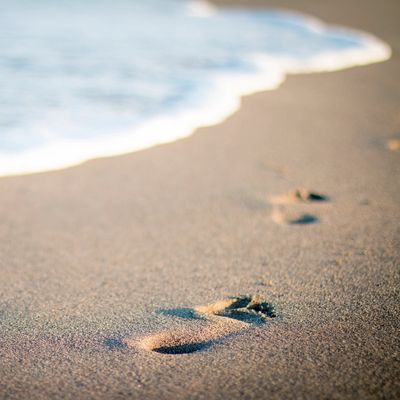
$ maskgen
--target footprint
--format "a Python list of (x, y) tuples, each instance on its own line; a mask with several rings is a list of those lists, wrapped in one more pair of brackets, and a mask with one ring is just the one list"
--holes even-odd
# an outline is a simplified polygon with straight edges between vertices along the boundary
[(278, 224), (287, 225), (303, 225), (312, 224), (318, 222), (318, 218), (312, 214), (304, 213), (293, 210), (288, 210), (280, 208), (273, 208), (271, 216), (273, 221)]
[[(275, 223), (287, 225), (303, 225), (312, 224), (318, 222), (318, 217), (307, 212), (303, 212), (298, 206), (307, 205), (311, 203), (320, 203), (329, 201), (329, 197), (323, 194), (305, 189), (297, 189), (279, 196), (272, 196), (269, 198), (270, 202), (273, 206), (271, 217)], [(283, 207), (286, 205), (292, 205), (292, 207)]]
[(386, 147), (390, 150), (395, 151), (399, 151), (400, 149), (400, 139), (391, 139), (386, 142)]
[(176, 355), (181, 354), (188, 354), (204, 350), (220, 342), (230, 336), (246, 329), (256, 324), (263, 324), (268, 320), (277, 316), (272, 305), (263, 300), (257, 296), (241, 295), (243, 296), (232, 297), (210, 304), (196, 307), (192, 309), (187, 308), (167, 310), (162, 310), (161, 313), (165, 315), (169, 315), (185, 319), (202, 320), (207, 323), (194, 328), (190, 328), (179, 330), (162, 332), (152, 335), (140, 338), (128, 338), (124, 340), (125, 344), (129, 347), (139, 348), (162, 354)]

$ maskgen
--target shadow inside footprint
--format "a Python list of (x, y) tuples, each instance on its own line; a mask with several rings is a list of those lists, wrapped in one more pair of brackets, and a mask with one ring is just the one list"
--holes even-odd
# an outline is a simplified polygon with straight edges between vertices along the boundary
[(294, 225), (301, 225), (312, 224), (318, 222), (318, 218), (310, 214), (304, 214), (299, 217), (299, 218), (291, 220), (288, 221), (289, 224)]
[(309, 192), (308, 195), (307, 200), (313, 202), (320, 202), (329, 201), (329, 197), (325, 195), (313, 192)]
[(249, 314), (248, 312), (239, 310), (228, 310), (226, 311), (215, 315), (217, 315), (233, 319), (251, 324), (261, 324), (265, 323), (265, 319), (258, 314)]
[(188, 354), (203, 350), (209, 347), (213, 344), (212, 341), (203, 341), (205, 342), (192, 343), (188, 343), (184, 344), (167, 346), (167, 345), (162, 346), (158, 347), (152, 349), (152, 351), (163, 354), (169, 354), (173, 355), (184, 354)]
[(273, 221), (278, 224), (285, 225), (306, 225), (315, 223), (319, 221), (317, 217), (311, 214), (305, 213), (301, 213), (291, 210), (283, 210), (279, 208), (274, 208), (271, 216)]

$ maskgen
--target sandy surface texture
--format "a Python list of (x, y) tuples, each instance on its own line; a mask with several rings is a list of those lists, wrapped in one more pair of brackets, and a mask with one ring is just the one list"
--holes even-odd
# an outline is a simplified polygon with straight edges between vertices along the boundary
[(280, 6), (301, 10), (330, 22), (368, 31), (388, 42), (395, 52), (389, 62), (339, 72), (290, 77), (279, 90), (244, 98), (242, 109), (219, 126), (199, 130), (192, 138), (129, 155), (97, 160), (63, 171), (0, 179), (0, 399), (291, 399), (352, 399), (399, 398), (400, 146), (393, 145), (400, 139), (400, 27), (400, 4), (397, 0), (373, 1), (260, 1), (247, 2), (257, 6)]

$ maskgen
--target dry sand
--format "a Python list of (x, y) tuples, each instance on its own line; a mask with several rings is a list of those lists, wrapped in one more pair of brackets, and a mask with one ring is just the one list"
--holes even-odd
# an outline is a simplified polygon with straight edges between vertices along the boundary
[[(389, 62), (339, 72), (292, 77), (278, 90), (244, 98), (242, 109), (220, 126), (199, 130), (192, 138), (134, 154), (92, 161), (63, 171), (0, 179), (0, 399), (68, 398), (73, 399), (194, 399), (400, 398), (399, 371), (400, 152), (387, 141), (396, 138), (400, 130), (400, 27), (400, 3), (396, 0), (374, 1), (260, 0), (247, 3), (288, 7), (320, 17), (326, 21), (369, 31), (391, 44), (395, 53)], [(213, 317), (197, 318), (196, 306), (212, 303), (228, 296), (247, 293), (259, 296), (275, 307), (276, 316), (259, 323), (217, 315), (230, 302), (211, 306)], [(269, 199), (301, 187), (329, 196), (327, 202), (297, 201), (272, 204)], [(187, 348), (189, 354), (166, 354), (151, 350), (167, 347), (171, 344)], [(314, 216), (313, 223), (287, 223), (291, 214)], [(273, 217), (278, 208), (281, 218), (276, 224)], [(194, 348), (203, 339), (204, 347)]]

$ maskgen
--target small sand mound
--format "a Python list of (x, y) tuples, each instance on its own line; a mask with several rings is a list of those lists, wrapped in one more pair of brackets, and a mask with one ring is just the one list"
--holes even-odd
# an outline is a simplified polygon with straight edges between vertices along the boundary
[(386, 144), (388, 149), (394, 151), (399, 151), (400, 149), (400, 139), (390, 139), (392, 140), (388, 140)]

